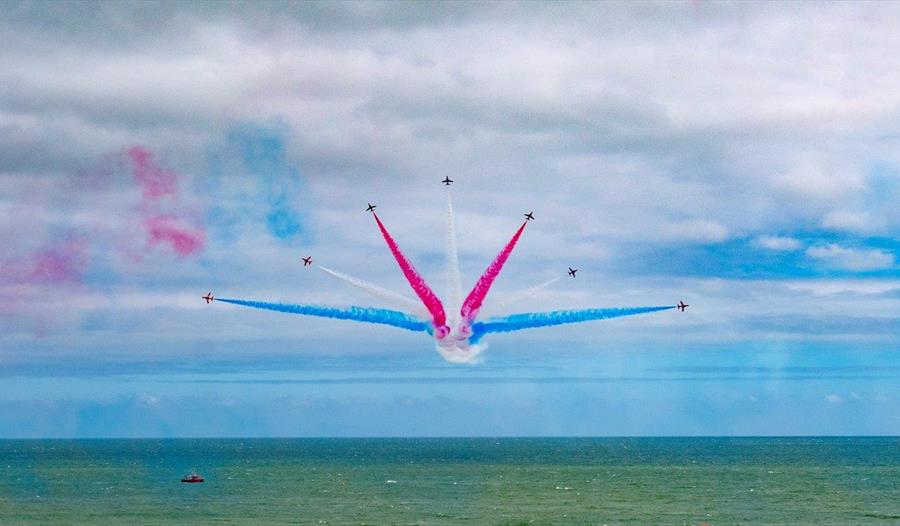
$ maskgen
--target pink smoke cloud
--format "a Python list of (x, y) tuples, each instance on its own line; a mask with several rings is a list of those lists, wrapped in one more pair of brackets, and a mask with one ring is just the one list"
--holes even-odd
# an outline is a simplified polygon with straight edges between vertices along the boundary
[[(63, 239), (48, 243), (30, 253), (0, 261), (0, 313), (7, 317), (20, 313), (23, 302), (37, 291), (43, 291), (49, 286), (75, 287), (82, 284), (89, 262), (89, 244), (86, 238), (70, 233)], [(39, 320), (43, 326), (50, 322), (46, 320)], [(7, 318), (7, 322), (15, 321)]]
[(88, 243), (86, 239), (71, 233), (63, 240), (49, 243), (27, 255), (16, 259), (7, 259), (0, 264), (0, 285), (36, 285), (76, 283), (80, 282), (87, 268), (88, 262)]
[(34, 252), (24, 266), (20, 282), (35, 284), (49, 284), (76, 283), (80, 282), (86, 270), (88, 263), (88, 243), (86, 239), (70, 234), (64, 241), (46, 246)]
[(177, 176), (174, 172), (164, 169), (154, 162), (153, 153), (140, 146), (135, 146), (127, 150), (126, 154), (131, 161), (133, 177), (140, 187), (144, 198), (154, 200), (169, 196), (177, 197)]
[(180, 225), (177, 217), (168, 215), (145, 218), (144, 223), (150, 237), (150, 244), (169, 244), (176, 253), (183, 256), (189, 255), (202, 250), (205, 240), (205, 232), (201, 230), (186, 228)]
[(180, 195), (178, 189), (178, 174), (159, 165), (155, 160), (152, 152), (142, 146), (135, 146), (124, 152), (130, 162), (132, 175), (141, 189), (142, 199), (140, 207), (142, 222), (148, 236), (149, 246), (168, 245), (178, 256), (188, 256), (202, 251), (205, 244), (205, 231), (202, 225), (194, 225), (180, 213)]
[[(194, 208), (195, 198), (179, 187), (187, 186), (177, 172), (158, 162), (154, 153), (141, 145), (112, 152), (99, 160), (96, 165), (73, 171), (64, 184), (55, 186), (35, 184), (23, 185), (15, 198), (9, 220), (0, 225), (0, 243), (4, 247), (0, 254), (0, 335), (7, 331), (43, 335), (59, 324), (75, 323), (82, 313), (76, 309), (41, 309), (47, 301), (64, 306), (89, 291), (91, 284), (84, 279), (94, 264), (98, 265), (97, 279), (128, 279), (129, 273), (119, 276), (118, 269), (131, 271), (137, 265), (159, 262), (142, 256), (154, 252), (163, 252), (169, 257), (182, 258), (200, 253), (204, 249), (206, 233), (199, 213)], [(122, 199), (121, 190), (130, 190), (132, 198)], [(64, 228), (67, 234), (45, 237)]]

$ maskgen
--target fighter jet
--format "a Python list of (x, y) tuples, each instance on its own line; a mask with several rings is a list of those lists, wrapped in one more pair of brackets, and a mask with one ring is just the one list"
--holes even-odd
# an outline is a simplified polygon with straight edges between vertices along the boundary
[(370, 203), (366, 203), (368, 204), (366, 211), (373, 212), (376, 207), (377, 206)]
[(530, 213), (524, 214), (526, 221), (534, 220), (533, 211), (528, 212)]
[(448, 186), (454, 182), (453, 180), (448, 177), (444, 177), (446, 178), (442, 181), (441, 182), (446, 186)]
[(206, 304), (209, 304), (212, 300), (213, 302), (214, 298), (210, 291), (207, 295), (202, 297), (206, 302)]
[(685, 310), (689, 305), (684, 303), (683, 301), (679, 301), (678, 305), (676, 305), (676, 308), (683, 312), (685, 311)]
[(579, 270), (577, 269), (573, 269), (572, 267), (568, 267), (568, 275), (574, 278), (576, 277), (576, 272)]
[(305, 267), (311, 265), (312, 261), (312, 257), (310, 256), (306, 257), (301, 258)]

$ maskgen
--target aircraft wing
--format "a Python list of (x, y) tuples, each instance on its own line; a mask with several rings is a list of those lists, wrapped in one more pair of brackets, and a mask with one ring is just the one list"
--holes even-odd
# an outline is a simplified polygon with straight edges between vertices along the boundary
[(569, 310), (542, 312), (522, 313), (499, 317), (473, 323), (472, 328), (473, 335), (470, 341), (475, 343), (486, 334), (501, 332), (510, 332), (527, 329), (621, 317), (654, 312), (676, 308), (674, 306), (654, 306), (650, 307), (602, 308), (576, 310)]
[(399, 311), (370, 307), (351, 306), (347, 307), (337, 307), (306, 304), (287, 304), (234, 299), (216, 298), (217, 301), (243, 306), (294, 314), (348, 320), (387, 325), (412, 331), (422, 331), (427, 332), (431, 330), (431, 324), (413, 316)]

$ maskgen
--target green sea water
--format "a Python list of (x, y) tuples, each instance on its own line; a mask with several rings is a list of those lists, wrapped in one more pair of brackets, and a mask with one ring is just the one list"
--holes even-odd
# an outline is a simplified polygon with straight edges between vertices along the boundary
[[(0, 440), (0, 524), (635, 524), (646, 525), (813, 524), (817, 525), (900, 524), (900, 437), (880, 438), (613, 438), (275, 439), (78, 440)], [(182, 484), (179, 478), (193, 468), (206, 477), (205, 484)]]

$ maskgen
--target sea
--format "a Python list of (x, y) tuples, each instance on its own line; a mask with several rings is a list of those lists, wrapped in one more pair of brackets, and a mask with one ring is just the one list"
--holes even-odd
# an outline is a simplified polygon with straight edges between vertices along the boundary
[[(452, 524), (543, 525), (571, 524), (702, 525), (900, 525), (900, 437), (791, 437), (787, 438), (415, 438), (0, 440), (0, 524), (126, 524), (130, 525), (239, 524), (291, 524), (448, 525)], [(185, 484), (179, 480), (193, 469), (206, 479), (202, 484)]]

